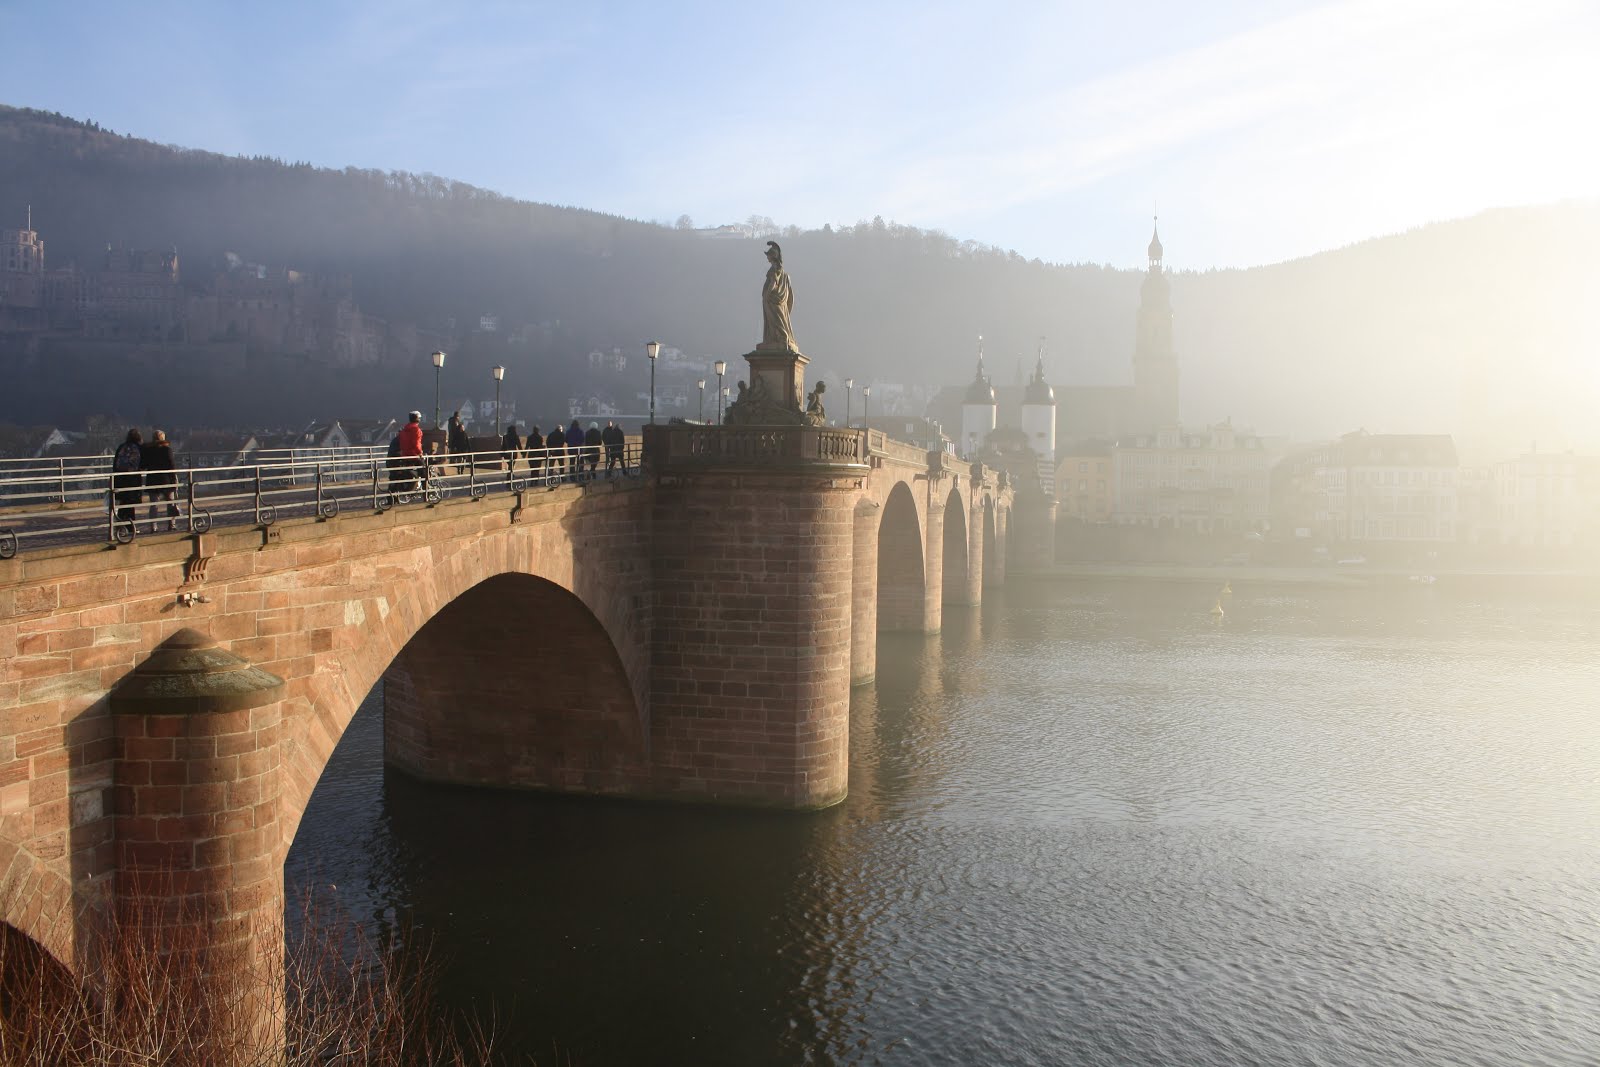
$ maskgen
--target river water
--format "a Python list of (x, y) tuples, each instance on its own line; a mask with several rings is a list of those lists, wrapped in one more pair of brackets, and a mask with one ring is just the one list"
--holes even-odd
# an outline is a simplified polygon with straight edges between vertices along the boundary
[(436, 937), (450, 1000), (496, 1018), (507, 1042), (549, 1064), (824, 1064), (1539, 1065), (1600, 1063), (1600, 599), (1591, 591), (1238, 588), (1215, 619), (1211, 585), (1076, 582), (1007, 591), (980, 610), (948, 609), (942, 635), (880, 635), (878, 680), (853, 692), (850, 800), (824, 813), (780, 815), (440, 788), (382, 772), (380, 698), (368, 698), (319, 784), (286, 867), (290, 888), (315, 886), (379, 929), (404, 919)]

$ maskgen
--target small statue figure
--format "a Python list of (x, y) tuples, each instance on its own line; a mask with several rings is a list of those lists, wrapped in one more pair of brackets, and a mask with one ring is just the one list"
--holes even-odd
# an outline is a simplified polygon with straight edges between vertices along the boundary
[(825, 425), (826, 417), (822, 397), (826, 389), (826, 382), (819, 381), (813, 391), (808, 394), (805, 411), (806, 420), (808, 424), (818, 426)]
[(782, 265), (781, 248), (775, 241), (768, 241), (766, 255), (770, 264), (763, 287), (763, 337), (760, 348), (766, 350), (799, 351), (792, 333), (790, 317), (793, 303), (793, 295), (789, 278)]

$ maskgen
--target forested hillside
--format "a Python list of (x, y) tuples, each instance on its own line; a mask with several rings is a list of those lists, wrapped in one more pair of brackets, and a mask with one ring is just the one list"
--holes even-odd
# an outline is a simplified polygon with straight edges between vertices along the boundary
[[(268, 266), (350, 276), (363, 311), (440, 330), (496, 313), (508, 333), (525, 324), (546, 324), (528, 348), (508, 355), (508, 384), (571, 378), (583, 352), (658, 338), (693, 354), (735, 359), (759, 338), (758, 291), (765, 265), (759, 241), (710, 239), (687, 230), (508, 198), (446, 178), (237, 158), (155, 144), (42, 112), (0, 108), (0, 227), (19, 227), (29, 204), (52, 266), (93, 263), (108, 244), (180, 250), (186, 280), (202, 281), (228, 251)], [(1164, 227), (1184, 385), (1184, 418), (1197, 422), (1228, 415), (1267, 432), (1325, 433), (1365, 423), (1370, 429), (1468, 431), (1550, 424), (1548, 443), (1588, 432), (1579, 399), (1596, 400), (1595, 274), (1585, 261), (1600, 231), (1600, 209), (1588, 202), (1490, 213), (1279, 265), (1243, 271), (1188, 272), (1179, 219)], [(996, 377), (1007, 382), (1044, 335), (1051, 379), (1068, 385), (1127, 382), (1140, 272), (1024, 260), (1004, 251), (875, 219), (844, 228), (776, 233), (795, 284), (795, 332), (817, 371), (938, 384), (969, 378), (976, 335), (984, 333)], [(338, 401), (388, 411), (433, 384), (424, 352), (411, 367), (397, 367)], [(1143, 250), (1148, 229), (1128, 233), (1130, 249)]]

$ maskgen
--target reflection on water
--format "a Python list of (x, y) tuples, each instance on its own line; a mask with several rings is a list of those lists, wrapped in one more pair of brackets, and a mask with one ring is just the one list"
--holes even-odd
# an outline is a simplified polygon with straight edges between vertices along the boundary
[(290, 885), (334, 885), (344, 906), (383, 924), (403, 915), (440, 938), (453, 998), (496, 1011), (512, 1039), (548, 1062), (732, 1064), (1595, 1064), (1600, 1054), (1600, 680), (1600, 608), (1592, 597), (1454, 594), (1435, 587), (1374, 591), (1235, 588), (1219, 621), (1209, 586), (1083, 583), (1009, 592), (981, 610), (947, 608), (943, 635), (880, 635), (877, 682), (853, 693), (850, 800), (820, 815), (783, 815), (561, 799), (427, 786), (381, 771), (381, 707), (369, 699), (324, 776), (289, 858)]

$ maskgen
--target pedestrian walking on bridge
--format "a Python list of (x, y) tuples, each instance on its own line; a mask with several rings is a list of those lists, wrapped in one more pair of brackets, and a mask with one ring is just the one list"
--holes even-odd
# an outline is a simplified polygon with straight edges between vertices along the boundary
[(502, 448), (506, 469), (508, 473), (513, 471), (519, 453), (524, 445), (517, 431), (514, 420), (507, 427), (502, 439)]
[(625, 436), (621, 428), (617, 426), (613, 420), (609, 420), (601, 434), (607, 458), (606, 473), (610, 478), (614, 467), (620, 467), (622, 476), (627, 476), (627, 470), (624, 452)]
[(153, 432), (152, 441), (141, 446), (141, 459), (140, 463), (147, 499), (152, 505), (149, 516), (149, 528), (152, 533), (158, 530), (157, 503), (164, 501), (166, 505), (166, 527), (168, 531), (175, 530), (179, 509), (175, 501), (177, 480), (172, 449), (164, 431), (157, 429)]

